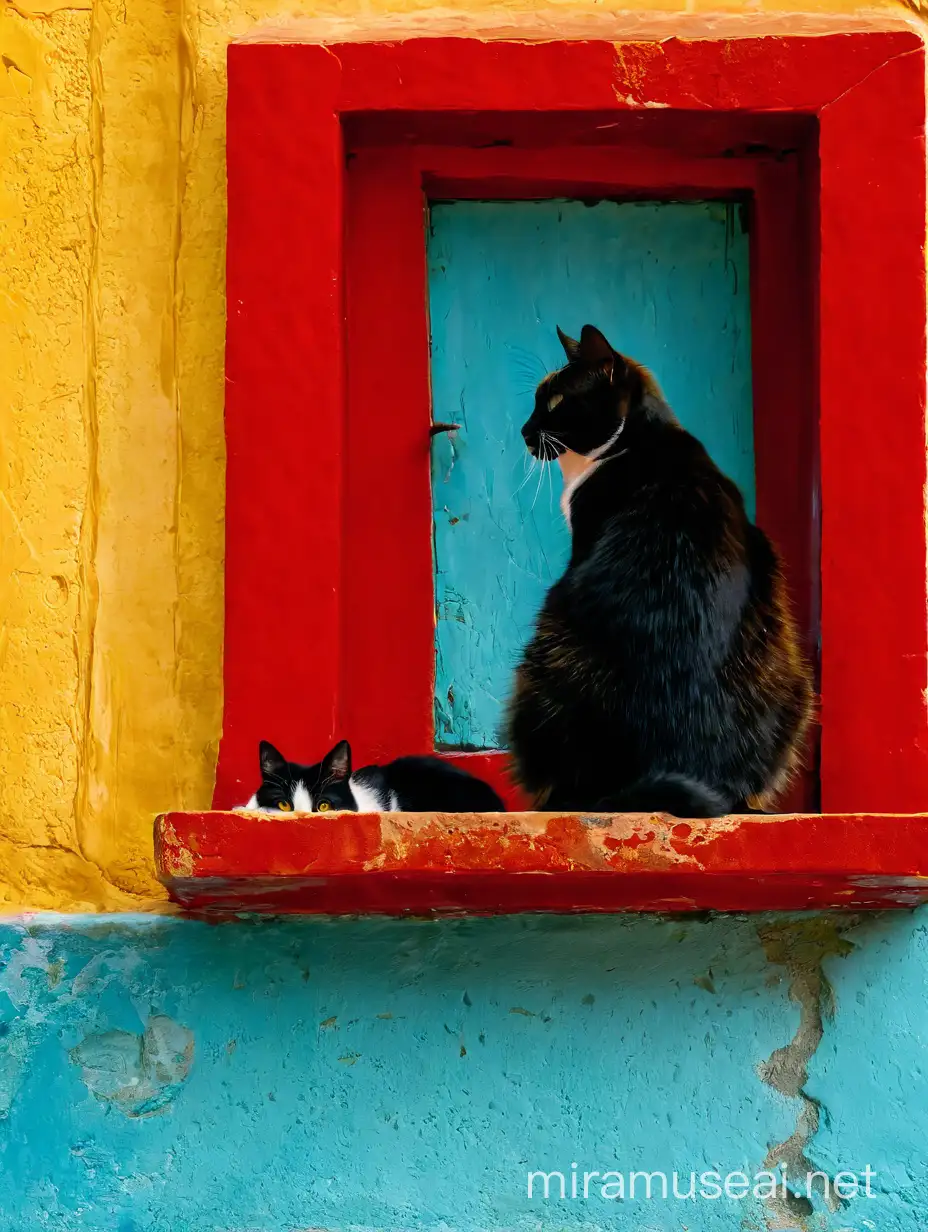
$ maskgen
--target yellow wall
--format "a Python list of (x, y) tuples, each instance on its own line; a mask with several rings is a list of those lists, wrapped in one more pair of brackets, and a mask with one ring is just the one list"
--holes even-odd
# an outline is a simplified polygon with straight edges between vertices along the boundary
[(250, 37), (355, 38), (407, 32), (619, 36), (821, 30), (913, 21), (921, 0), (860, 7), (841, 0), (806, 0), (801, 15), (785, 0), (623, 0), (621, 13), (598, 0), (550, 0), (492, 5), (480, 0), (454, 0), (439, 11), (415, 0), (324, 0), (301, 17), (283, 0), (0, 0), (0, 909), (122, 910), (164, 904), (151, 868), (151, 817), (162, 809), (208, 806), (220, 731), (223, 531), (224, 137), (225, 51), (229, 40)]

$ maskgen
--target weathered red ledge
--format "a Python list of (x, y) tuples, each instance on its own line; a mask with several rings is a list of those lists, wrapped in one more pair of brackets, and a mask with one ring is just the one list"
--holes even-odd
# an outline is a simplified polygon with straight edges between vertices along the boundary
[(649, 815), (475, 814), (353, 814), (273, 816), (235, 812), (175, 813), (156, 818), (155, 841), (158, 874), (174, 901), (189, 909), (228, 912), (366, 914), (503, 914), (523, 912), (660, 912), (793, 910), (811, 908), (912, 908), (928, 900), (928, 815), (831, 815), (731, 816), (704, 822)]

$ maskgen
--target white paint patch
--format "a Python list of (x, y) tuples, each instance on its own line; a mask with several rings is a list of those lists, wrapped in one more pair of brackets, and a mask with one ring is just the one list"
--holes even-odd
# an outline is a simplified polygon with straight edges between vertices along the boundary
[(299, 812), (309, 812), (313, 811), (313, 803), (310, 794), (302, 780), (295, 784), (292, 795), (294, 811)]
[(672, 105), (664, 102), (649, 100), (642, 100), (636, 99), (632, 94), (627, 94), (623, 100), (632, 108), (666, 109)]
[(349, 785), (355, 800), (358, 811), (362, 813), (375, 812), (380, 812), (389, 801), (385, 801), (377, 791), (361, 783), (352, 776), (349, 780)]

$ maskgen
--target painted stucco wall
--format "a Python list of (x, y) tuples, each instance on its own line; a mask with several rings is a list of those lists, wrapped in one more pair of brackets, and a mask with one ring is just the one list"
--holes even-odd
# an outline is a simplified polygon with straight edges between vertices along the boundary
[[(928, 935), (923, 917), (687, 920), (522, 917), (505, 920), (282, 922), (218, 926), (152, 917), (44, 917), (0, 928), (0, 1162), (1, 1232), (156, 1232), (286, 1232), (319, 1228), (450, 1229), (616, 1228), (620, 1232), (719, 1232), (786, 1228), (918, 1232), (928, 1208), (928, 1166), (924, 1148), (928, 1095), (924, 1035)], [(808, 1207), (750, 1197), (674, 1199), (704, 1172), (757, 1174), (782, 1162), (792, 1177), (820, 1171)], [(595, 1180), (583, 1200), (582, 1174), (663, 1172), (670, 1190), (664, 1202), (660, 1178), (623, 1201), (602, 1198)], [(819, 1188), (842, 1172), (867, 1177), (870, 1191), (830, 1213)], [(545, 1200), (542, 1182), (528, 1199), (528, 1173), (564, 1172), (567, 1197)], [(582, 1178), (576, 1200), (570, 1197), (573, 1164)]]
[(623, 0), (619, 10), (595, 0), (459, 0), (436, 11), (417, 0), (325, 0), (302, 10), (291, 0), (3, 0), (0, 4), (0, 554), (0, 906), (88, 910), (145, 907), (164, 900), (151, 865), (151, 816), (162, 808), (203, 808), (210, 799), (221, 717), (223, 504), (224, 158), (225, 52), (230, 39), (254, 37), (369, 37), (415, 31), (618, 37), (845, 29), (916, 22), (914, 4), (805, 0), (801, 10), (783, 0)]

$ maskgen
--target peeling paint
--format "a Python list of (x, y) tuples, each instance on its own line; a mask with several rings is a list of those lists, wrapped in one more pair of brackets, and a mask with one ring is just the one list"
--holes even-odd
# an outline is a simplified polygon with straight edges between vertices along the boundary
[(89, 1035), (69, 1052), (72, 1062), (80, 1067), (82, 1080), (96, 1098), (111, 1103), (126, 1115), (132, 1117), (147, 1116), (162, 1112), (176, 1098), (188, 1076), (194, 1053), (193, 1033), (164, 1015), (150, 1018), (142, 1035), (118, 1030)]
[[(737, 815), (688, 823), (663, 815), (576, 815), (551, 813), (459, 814), (308, 814), (297, 821), (261, 814), (216, 811), (167, 815), (156, 819), (158, 869), (174, 901), (194, 909), (335, 913), (370, 911), (404, 914), (412, 912), (665, 911), (907, 907), (928, 895), (928, 880), (911, 873), (925, 858), (928, 815)], [(877, 841), (889, 826), (895, 831), (892, 845)]]

